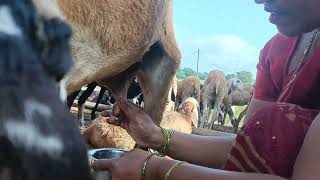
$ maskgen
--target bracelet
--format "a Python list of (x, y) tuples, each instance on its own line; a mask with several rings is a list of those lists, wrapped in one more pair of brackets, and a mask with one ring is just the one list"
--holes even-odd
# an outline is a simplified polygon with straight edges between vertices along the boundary
[(150, 153), (144, 162), (141, 174), (141, 180), (145, 180), (146, 172), (147, 165), (152, 156), (156, 154), (151, 153), (151, 155)]
[(171, 174), (173, 170), (173, 169), (183, 164), (184, 163), (186, 163), (184, 161), (180, 161), (178, 162), (171, 167), (168, 171), (165, 176), (165, 180), (169, 180), (168, 179)]
[(174, 130), (170, 129), (168, 130), (164, 128), (160, 127), (162, 133), (163, 135), (164, 143), (159, 149), (161, 150), (157, 150), (158, 152), (156, 154), (162, 157), (166, 155), (169, 148), (170, 143), (174, 133)]

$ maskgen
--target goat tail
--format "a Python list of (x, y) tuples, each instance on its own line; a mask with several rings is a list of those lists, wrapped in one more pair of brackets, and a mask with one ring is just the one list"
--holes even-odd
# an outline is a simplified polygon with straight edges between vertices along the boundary
[(219, 96), (218, 95), (220, 90), (220, 81), (217, 79), (215, 79), (214, 84), (214, 91), (215, 95)]

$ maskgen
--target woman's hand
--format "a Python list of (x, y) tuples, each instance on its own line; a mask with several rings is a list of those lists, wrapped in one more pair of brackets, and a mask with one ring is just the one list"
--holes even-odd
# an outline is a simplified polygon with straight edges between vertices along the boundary
[(108, 117), (107, 122), (114, 125), (120, 126), (125, 129), (128, 133), (135, 141), (139, 145), (145, 148), (149, 148), (156, 149), (162, 146), (164, 142), (161, 130), (158, 126), (156, 126), (148, 114), (144, 112), (142, 108), (122, 98), (120, 98), (117, 103), (114, 107), (112, 113), (105, 111), (101, 113), (101, 117)]
[[(150, 153), (147, 152), (142, 150), (136, 149), (134, 149), (123, 156), (119, 158), (110, 160), (98, 160), (92, 163), (91, 167), (95, 170), (98, 171), (110, 171), (112, 175), (112, 179), (117, 180), (134, 180), (141, 179), (141, 177), (143, 165), (146, 159)], [(155, 167), (156, 163), (155, 164), (154, 160), (159, 157), (153, 156), (149, 161), (147, 165), (146, 172), (146, 179), (155, 179), (156, 175), (154, 170), (158, 169)]]

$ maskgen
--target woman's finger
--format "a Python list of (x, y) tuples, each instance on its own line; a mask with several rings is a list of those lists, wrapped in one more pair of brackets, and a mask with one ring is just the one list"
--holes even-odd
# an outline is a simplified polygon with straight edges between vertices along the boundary
[(123, 121), (120, 121), (120, 127), (124, 129), (125, 129), (126, 126), (124, 125), (127, 124)]
[(113, 164), (112, 166), (114, 160), (109, 160), (106, 159), (102, 160), (97, 160), (93, 162), (91, 166), (92, 168), (93, 169), (97, 171), (105, 171), (112, 170), (113, 166)]
[(106, 121), (110, 124), (115, 124), (117, 120), (118, 119), (114, 116), (112, 116), (106, 119)]
[(112, 113), (114, 116), (118, 116), (120, 114), (120, 110), (121, 111), (119, 106), (117, 105), (119, 104), (117, 104), (113, 106)]
[(121, 120), (117, 118), (115, 121), (114, 125), (119, 126), (121, 125)]
[(130, 102), (129, 102), (123, 98), (119, 98), (119, 104), (118, 102), (119, 107), (126, 117), (131, 118), (131, 117), (136, 115), (137, 113), (138, 112), (142, 110), (137, 106)]
[(109, 117), (111, 112), (110, 110), (104, 110), (106, 111), (103, 111), (99, 114), (103, 117)]

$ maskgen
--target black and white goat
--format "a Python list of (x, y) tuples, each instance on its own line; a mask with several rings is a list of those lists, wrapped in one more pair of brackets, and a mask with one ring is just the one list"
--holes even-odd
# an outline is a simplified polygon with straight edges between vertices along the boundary
[(71, 34), (70, 28), (59, 19), (46, 19), (37, 15), (31, 0), (0, 0), (0, 97), (1, 101), (0, 112), (0, 179), (7, 180), (91, 180), (86, 148), (84, 142), (81, 137), (78, 126), (64, 104), (59, 98), (59, 90), (55, 87), (71, 66), (70, 51), (68, 44)]

